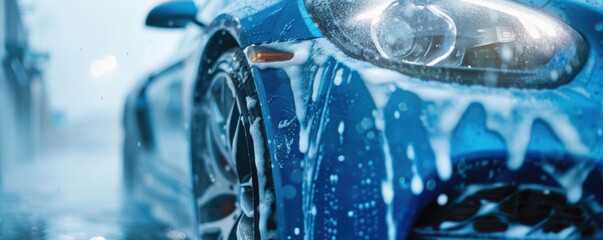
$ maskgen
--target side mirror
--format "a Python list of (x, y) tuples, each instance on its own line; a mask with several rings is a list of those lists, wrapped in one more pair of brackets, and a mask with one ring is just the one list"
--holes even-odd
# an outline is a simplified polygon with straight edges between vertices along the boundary
[(195, 4), (192, 0), (177, 0), (163, 3), (155, 7), (151, 11), (147, 16), (146, 21), (146, 25), (149, 26), (163, 28), (183, 28), (189, 23), (193, 22), (197, 22), (196, 17), (198, 10)]

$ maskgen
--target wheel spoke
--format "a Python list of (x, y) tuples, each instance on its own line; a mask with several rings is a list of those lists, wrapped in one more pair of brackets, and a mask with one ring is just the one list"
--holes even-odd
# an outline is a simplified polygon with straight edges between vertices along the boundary
[(233, 93), (228, 85), (228, 81), (224, 80), (222, 85), (223, 97), (222, 104), (222, 108), (224, 116), (228, 116), (231, 112), (230, 111), (235, 101), (235, 97)]
[[(221, 148), (227, 147), (227, 141), (226, 136), (224, 130), (224, 123), (226, 119), (219, 108), (220, 108), (217, 103), (214, 102), (211, 104), (212, 110), (210, 114), (211, 119), (209, 128), (212, 130), (210, 133), (214, 140), (213, 142)], [(222, 149), (226, 152), (228, 152), (228, 149)]]
[(224, 149), (219, 146), (216, 146), (215, 142), (212, 142), (212, 137), (208, 135), (209, 146), (207, 147), (210, 153), (211, 158), (207, 159), (206, 164), (209, 173), (212, 174), (216, 182), (225, 182), (233, 184), (237, 184), (236, 173), (236, 169), (233, 169), (230, 162), (234, 162), (231, 158), (231, 154), (228, 152), (224, 152)]
[(226, 126), (228, 126), (226, 133), (227, 132), (229, 136), (229, 143), (231, 148), (236, 148), (236, 146), (233, 142), (236, 137), (237, 132), (239, 128), (239, 124), (241, 124), (240, 114), (237, 103), (233, 102), (230, 112), (230, 113), (227, 119)]
[(206, 234), (210, 234), (214, 233), (219, 232), (223, 239), (227, 239), (230, 234), (233, 230), (233, 225), (234, 227), (237, 222), (239, 214), (236, 210), (227, 216), (219, 220), (207, 223), (203, 223), (199, 225), (199, 232), (202, 236)]
[(226, 100), (227, 96), (226, 93), (227, 88), (226, 81), (224, 78), (221, 82), (220, 87), (221, 93), (220, 91), (221, 98), (221, 102), (220, 100), (221, 106), (221, 111), (224, 115), (225, 117), (226, 109)]
[(214, 118), (215, 116), (216, 123), (224, 122), (225, 118), (224, 110), (222, 105), (224, 96), (220, 96), (222, 90), (220, 89), (215, 89), (213, 94), (213, 98), (211, 100), (212, 110), (212, 114)]
[(236, 161), (237, 157), (238, 141), (242, 127), (242, 122), (240, 116), (239, 110), (235, 102), (232, 107), (231, 113), (229, 115), (228, 119), (227, 126), (229, 126), (227, 131), (229, 136), (229, 142), (230, 154), (229, 163), (232, 169), (237, 169), (237, 165)]
[[(245, 134), (240, 132), (244, 129), (242, 125), (242, 121), (237, 121), (237, 124), (235, 128), (231, 143), (232, 145), (231, 155), (231, 159), (240, 159), (237, 154), (238, 154), (240, 146), (239, 147), (240, 138), (245, 136)], [(233, 164), (236, 164), (234, 161)]]
[(211, 112), (213, 120), (213, 126), (211, 127), (216, 127), (219, 133), (220, 134), (224, 134), (224, 128), (226, 120), (227, 120), (224, 111), (223, 113), (220, 105), (222, 104), (214, 102), (212, 104), (212, 112)]
[(208, 172), (211, 176), (212, 182), (219, 183), (224, 183), (224, 187), (233, 188), (233, 184), (239, 184), (236, 182), (237, 180), (234, 176), (230, 176), (230, 173), (234, 170), (228, 169), (222, 169), (217, 166), (216, 167), (215, 159), (211, 161), (215, 163), (208, 163)]
[(208, 187), (206, 191), (203, 193), (201, 197), (196, 200), (197, 207), (202, 208), (203, 208), (208, 205), (211, 201), (221, 196), (227, 195), (231, 195), (236, 196), (236, 194), (234, 191), (230, 190), (230, 187), (220, 183), (216, 182)]

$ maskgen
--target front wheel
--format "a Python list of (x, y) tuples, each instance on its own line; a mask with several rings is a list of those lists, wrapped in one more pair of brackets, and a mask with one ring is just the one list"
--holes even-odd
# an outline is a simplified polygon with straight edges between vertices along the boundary
[(208, 80), (200, 83), (199, 99), (194, 106), (192, 122), (191, 143), (194, 195), (200, 239), (278, 239), (276, 231), (274, 192), (270, 166), (270, 158), (257, 91), (242, 49), (236, 48), (223, 53), (210, 70)]

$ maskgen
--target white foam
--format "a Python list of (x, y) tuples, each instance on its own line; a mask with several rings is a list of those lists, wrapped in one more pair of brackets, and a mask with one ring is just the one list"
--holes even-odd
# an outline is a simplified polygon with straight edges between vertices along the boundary
[(264, 157), (266, 148), (260, 124), (261, 118), (257, 118), (251, 126), (250, 131), (253, 140), (255, 168), (257, 172), (258, 182), (259, 204), (258, 209), (260, 214), (259, 225), (260, 234), (264, 239), (274, 235), (274, 231), (269, 231), (268, 226), (268, 219), (271, 214), (271, 206), (274, 201), (274, 197), (271, 192), (266, 190), (267, 179), (265, 171), (265, 167), (266, 161)]
[(343, 144), (344, 137), (343, 136), (345, 130), (345, 126), (344, 121), (341, 121), (338, 127), (338, 131), (339, 135), (340, 144)]
[(277, 127), (280, 129), (289, 127), (291, 124), (292, 123), (297, 119), (295, 118), (294, 118), (290, 120), (284, 120), (280, 121)]
[[(383, 113), (382, 108), (379, 108), (377, 113), (375, 115), (375, 119), (377, 130), (381, 131), (382, 147), (384, 155), (386, 179), (382, 181), (382, 186), (381, 190), (383, 199), (387, 207), (386, 216), (386, 220), (388, 231), (388, 239), (393, 240), (396, 238), (396, 222), (394, 218), (394, 207), (392, 203), (395, 196), (394, 185), (394, 175), (393, 158), (391, 154), (388, 140), (385, 134), (385, 122), (383, 119)], [(384, 107), (385, 105), (381, 106)]]
[(312, 97), (311, 98), (314, 103), (317, 99), (320, 88), (320, 84), (323, 77), (323, 71), (324, 71), (322, 67), (319, 67), (315, 75), (313, 83)]
[(299, 149), (301, 153), (307, 153), (309, 146), (309, 132), (307, 128), (301, 128), (300, 131), (299, 145)]
[(406, 152), (407, 157), (412, 163), (412, 169), (413, 176), (411, 180), (411, 192), (416, 195), (420, 195), (423, 191), (425, 186), (423, 180), (420, 176), (418, 170), (414, 148), (412, 144), (408, 144)]
[(343, 78), (343, 68), (342, 68), (338, 70), (335, 77), (334, 82), (334, 83), (336, 86), (340, 86), (342, 84)]
[(412, 161), (416, 160), (415, 159), (415, 152), (414, 148), (412, 144), (409, 144), (407, 147), (407, 152), (406, 150), (407, 156), (407, 158)]
[(246, 98), (247, 108), (249, 109), (253, 109), (257, 103), (257, 100), (252, 97), (247, 96)]
[(394, 240), (396, 236), (396, 225), (394, 217), (393, 209), (393, 205), (392, 203), (395, 195), (394, 188), (393, 180), (394, 176), (393, 169), (393, 160), (390, 151), (388, 142), (384, 135), (386, 133), (382, 133), (381, 136), (383, 136), (383, 151), (385, 155), (385, 161), (386, 179), (382, 183), (382, 187), (381, 191), (384, 202), (387, 205), (386, 220), (388, 228), (388, 239)]
[(523, 165), (525, 154), (531, 135), (531, 129), (534, 122), (539, 119), (549, 124), (570, 153), (579, 156), (588, 155), (588, 149), (582, 142), (579, 134), (566, 115), (559, 107), (546, 98), (537, 98), (538, 94), (543, 94), (544, 90), (539, 92), (524, 90), (501, 89), (476, 86), (469, 86), (459, 87), (455, 85), (421, 81), (393, 71), (369, 66), (364, 68), (358, 68), (359, 73), (363, 77), (375, 103), (379, 106), (385, 105), (389, 100), (389, 95), (383, 94), (383, 90), (394, 84), (400, 89), (414, 93), (425, 102), (426, 106), (421, 117), (424, 125), (428, 131), (431, 145), (436, 157), (436, 168), (441, 180), (447, 181), (452, 173), (452, 167), (450, 159), (450, 148), (451, 134), (470, 104), (479, 104), (483, 106), (486, 112), (488, 129), (499, 133), (507, 144), (508, 159), (507, 164), (510, 169), (514, 170), (518, 169)]
[(568, 170), (564, 172), (559, 171), (552, 165), (546, 165), (542, 168), (560, 184), (566, 191), (566, 195), (568, 202), (572, 204), (576, 203), (582, 199), (583, 191), (583, 186), (584, 182), (594, 167), (592, 166), (581, 164), (582, 165), (577, 165)]

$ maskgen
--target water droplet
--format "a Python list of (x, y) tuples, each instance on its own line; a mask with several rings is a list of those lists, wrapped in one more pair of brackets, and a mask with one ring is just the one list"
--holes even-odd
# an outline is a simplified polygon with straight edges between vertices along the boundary
[(510, 63), (513, 61), (514, 55), (513, 49), (507, 45), (503, 45), (500, 49), (500, 57), (502, 61), (506, 63)]
[(398, 109), (402, 112), (404, 112), (408, 111), (408, 107), (406, 103), (401, 103), (398, 105)]
[(399, 111), (395, 111), (394, 113), (394, 117), (395, 119), (399, 119), (400, 117), (400, 112)]
[(345, 130), (345, 125), (343, 121), (341, 121), (338, 127), (338, 132), (339, 134), (343, 134)]
[(366, 137), (370, 140), (375, 139), (376, 136), (374, 132), (373, 131), (369, 131), (366, 136), (368, 136)]
[(438, 205), (443, 206), (447, 204), (448, 200), (448, 196), (445, 194), (440, 194), (437, 199)]
[(556, 81), (559, 79), (559, 73), (556, 71), (554, 70), (550, 72), (550, 76), (551, 80)]
[(597, 23), (594, 27), (597, 32), (602, 32), (603, 30), (603, 22), (598, 22), (600, 23)]
[(402, 189), (406, 189), (409, 188), (409, 184), (407, 179), (403, 177), (402, 176), (399, 180), (399, 184)]
[(422, 193), (424, 188), (422, 179), (419, 176), (415, 175), (412, 180), (411, 183), (411, 191), (416, 195), (418, 195)]
[(436, 186), (436, 184), (435, 180), (431, 179), (427, 182), (426, 186), (428, 190), (434, 190)]

